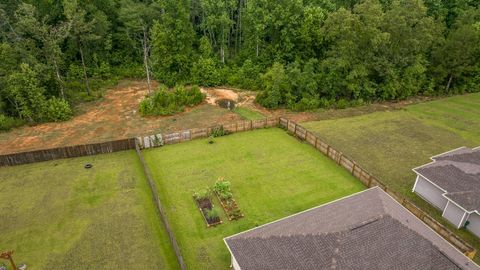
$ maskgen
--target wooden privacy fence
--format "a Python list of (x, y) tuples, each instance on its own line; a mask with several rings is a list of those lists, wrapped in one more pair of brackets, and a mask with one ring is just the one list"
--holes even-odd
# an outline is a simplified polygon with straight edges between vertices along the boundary
[(161, 146), (167, 144), (173, 144), (200, 138), (205, 138), (211, 135), (213, 130), (221, 128), (230, 133), (234, 133), (244, 131), (278, 126), (279, 118), (265, 118), (265, 119), (249, 121), (240, 121), (234, 123), (202, 128), (197, 128), (168, 133), (161, 133), (153, 135), (118, 140), (106, 142), (62, 147), (24, 152), (10, 154), (0, 155), (0, 167), (7, 166), (12, 166), (45, 161), (58, 159), (79, 157), (84, 156), (102, 154), (135, 149), (135, 141), (138, 140), (140, 148), (148, 148)]
[(280, 126), (296, 137), (307, 142), (341, 166), (347, 170), (369, 188), (371, 187), (378, 186), (394, 198), (406, 208), (431, 228), (448, 241), (468, 257), (473, 259), (477, 250), (467, 243), (440, 223), (431, 217), (421, 209), (398, 193), (392, 190), (371, 174), (341, 152), (333, 148), (319, 138), (313, 133), (309, 131), (305, 128), (294, 122), (284, 118), (280, 118), (279, 121)]
[(195, 139), (209, 137), (215, 129), (223, 128), (223, 130), (229, 133), (234, 133), (251, 130), (278, 126), (279, 118), (264, 118), (266, 119), (256, 120), (241, 121), (229, 124), (201, 128), (197, 128), (167, 133), (161, 133), (152, 135), (136, 137), (142, 149), (157, 147), (165, 145), (178, 143)]
[(39, 162), (57, 159), (78, 157), (85, 156), (109, 153), (126, 150), (135, 149), (135, 139), (129, 138), (130, 139), (125, 139), (100, 143), (80, 145), (70, 146), (48, 149), (17, 153), (2, 155), (0, 155), (0, 167), (5, 166), (12, 166), (30, 163)]
[(148, 166), (145, 161), (140, 149), (139, 141), (135, 141), (135, 149), (138, 157), (142, 165), (143, 170), (150, 188), (155, 205), (161, 221), (164, 225), (168, 235), (176, 256), (181, 269), (186, 270), (187, 269), (182, 255), (178, 244), (175, 238), (169, 222), (168, 221), (167, 216), (161, 203), (157, 188), (154, 181)]

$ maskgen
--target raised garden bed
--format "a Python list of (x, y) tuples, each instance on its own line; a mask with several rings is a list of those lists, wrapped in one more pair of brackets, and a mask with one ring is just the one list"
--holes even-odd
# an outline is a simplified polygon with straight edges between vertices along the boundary
[(206, 193), (195, 193), (193, 197), (206, 223), (207, 227), (215, 226), (221, 224), (222, 222), (220, 218), (216, 208), (214, 206), (209, 197), (209, 191), (204, 192)]
[(216, 181), (214, 188), (214, 192), (217, 197), (229, 220), (237, 220), (245, 216), (241, 211), (240, 211), (231, 191), (230, 186), (230, 182), (226, 181)]

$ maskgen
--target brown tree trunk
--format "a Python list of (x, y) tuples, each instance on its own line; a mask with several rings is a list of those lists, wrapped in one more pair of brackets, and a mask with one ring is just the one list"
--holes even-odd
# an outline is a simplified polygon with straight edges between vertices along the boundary
[(448, 93), (449, 89), (450, 88), (453, 77), (450, 73), (449, 79), (447, 85), (445, 89), (445, 92)]
[(55, 70), (58, 83), (60, 88), (60, 92), (62, 99), (65, 99), (63, 84), (63, 80), (61, 78), (60, 72), (58, 66), (58, 65), (55, 59), (53, 59), (53, 62)]
[(144, 59), (144, 63), (147, 79), (148, 93), (150, 93), (152, 92), (151, 85), (150, 74), (148, 62), (148, 50), (149, 52), (148, 45), (148, 40), (146, 30), (144, 27), (143, 32), (143, 47)]

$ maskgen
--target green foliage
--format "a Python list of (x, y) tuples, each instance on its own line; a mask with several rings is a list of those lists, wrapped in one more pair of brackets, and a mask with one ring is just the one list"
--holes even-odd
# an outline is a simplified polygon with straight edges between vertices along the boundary
[(261, 82), (260, 78), (261, 68), (260, 66), (256, 65), (250, 59), (246, 59), (240, 68), (234, 67), (230, 70), (228, 76), (227, 74), (228, 80), (228, 84), (244, 89), (256, 90), (261, 88)]
[(170, 87), (187, 80), (190, 73), (191, 65), (191, 60), (193, 53), (192, 49), (194, 34), (192, 26), (190, 22), (188, 1), (166, 0), (163, 7), (165, 12), (162, 16), (160, 21), (156, 21), (153, 26), (151, 34), (153, 71), (156, 78)]
[(2, 95), (4, 95), (9, 103), (9, 107), (15, 116), (31, 122), (42, 121), (42, 114), (45, 108), (46, 100), (44, 93), (45, 92), (44, 88), (39, 86), (37, 73), (27, 64), (21, 64), (21, 70), (10, 74), (8, 77), (5, 89), (2, 90)]
[(217, 137), (219, 137), (224, 136), (229, 134), (229, 132), (222, 127), (224, 126), (219, 126), (221, 127), (216, 127), (212, 129), (210, 136), (214, 138)]
[(152, 115), (169, 115), (184, 111), (185, 106), (193, 106), (199, 104), (204, 100), (205, 96), (200, 90), (198, 86), (194, 86), (187, 90), (184, 86), (178, 86), (172, 91), (168, 90), (165, 86), (161, 86), (161, 87), (143, 100), (140, 103), (139, 111), (143, 116)]
[(200, 201), (202, 200), (209, 199), (211, 197), (212, 193), (211, 189), (207, 188), (205, 188), (195, 192), (193, 196), (194, 196), (195, 199)]
[(44, 120), (47, 121), (56, 122), (69, 120), (73, 115), (73, 113), (71, 109), (69, 104), (65, 100), (54, 97), (53, 97), (46, 102), (46, 104), (44, 112)]
[(233, 195), (230, 188), (231, 183), (229, 181), (225, 181), (223, 180), (221, 181), (216, 181), (214, 186), (214, 190), (217, 194), (218, 196), (224, 200), (228, 200), (234, 197), (233, 196)]
[(218, 208), (212, 207), (212, 209), (208, 209), (204, 212), (206, 212), (206, 216), (208, 220), (214, 221), (218, 219), (219, 219), (219, 211), (216, 209)]
[(3, 114), (0, 114), (0, 131), (8, 131), (12, 129), (13, 128), (20, 126), (24, 124), (24, 121), (23, 121), (19, 119), (7, 116)]
[(213, 58), (206, 58), (200, 57), (198, 61), (193, 64), (191, 72), (191, 79), (194, 83), (209, 87), (210, 86), (217, 86), (222, 84), (223, 80), (223, 75), (217, 64)]
[(268, 69), (266, 73), (261, 76), (264, 90), (262, 93), (257, 96), (257, 102), (265, 107), (270, 108), (277, 108), (284, 104), (285, 104), (286, 96), (289, 91), (288, 87), (287, 78), (285, 72), (284, 65), (278, 63), (274, 63), (272, 67)]

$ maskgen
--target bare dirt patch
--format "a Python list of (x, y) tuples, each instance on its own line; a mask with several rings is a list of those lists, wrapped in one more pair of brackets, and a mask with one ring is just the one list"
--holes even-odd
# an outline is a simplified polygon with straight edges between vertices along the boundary
[(148, 91), (145, 81), (136, 81), (126, 80), (121, 82), (115, 87), (107, 91), (103, 99), (98, 101), (82, 105), (76, 108), (78, 115), (69, 121), (58, 123), (47, 123), (34, 126), (27, 126), (15, 129), (7, 133), (0, 133), (0, 154), (26, 151), (71, 145), (99, 142), (156, 133), (196, 127), (208, 126), (240, 120), (240, 116), (227, 110), (208, 104), (203, 104), (189, 109), (182, 113), (172, 116), (150, 117), (141, 117), (138, 111), (138, 105)]

